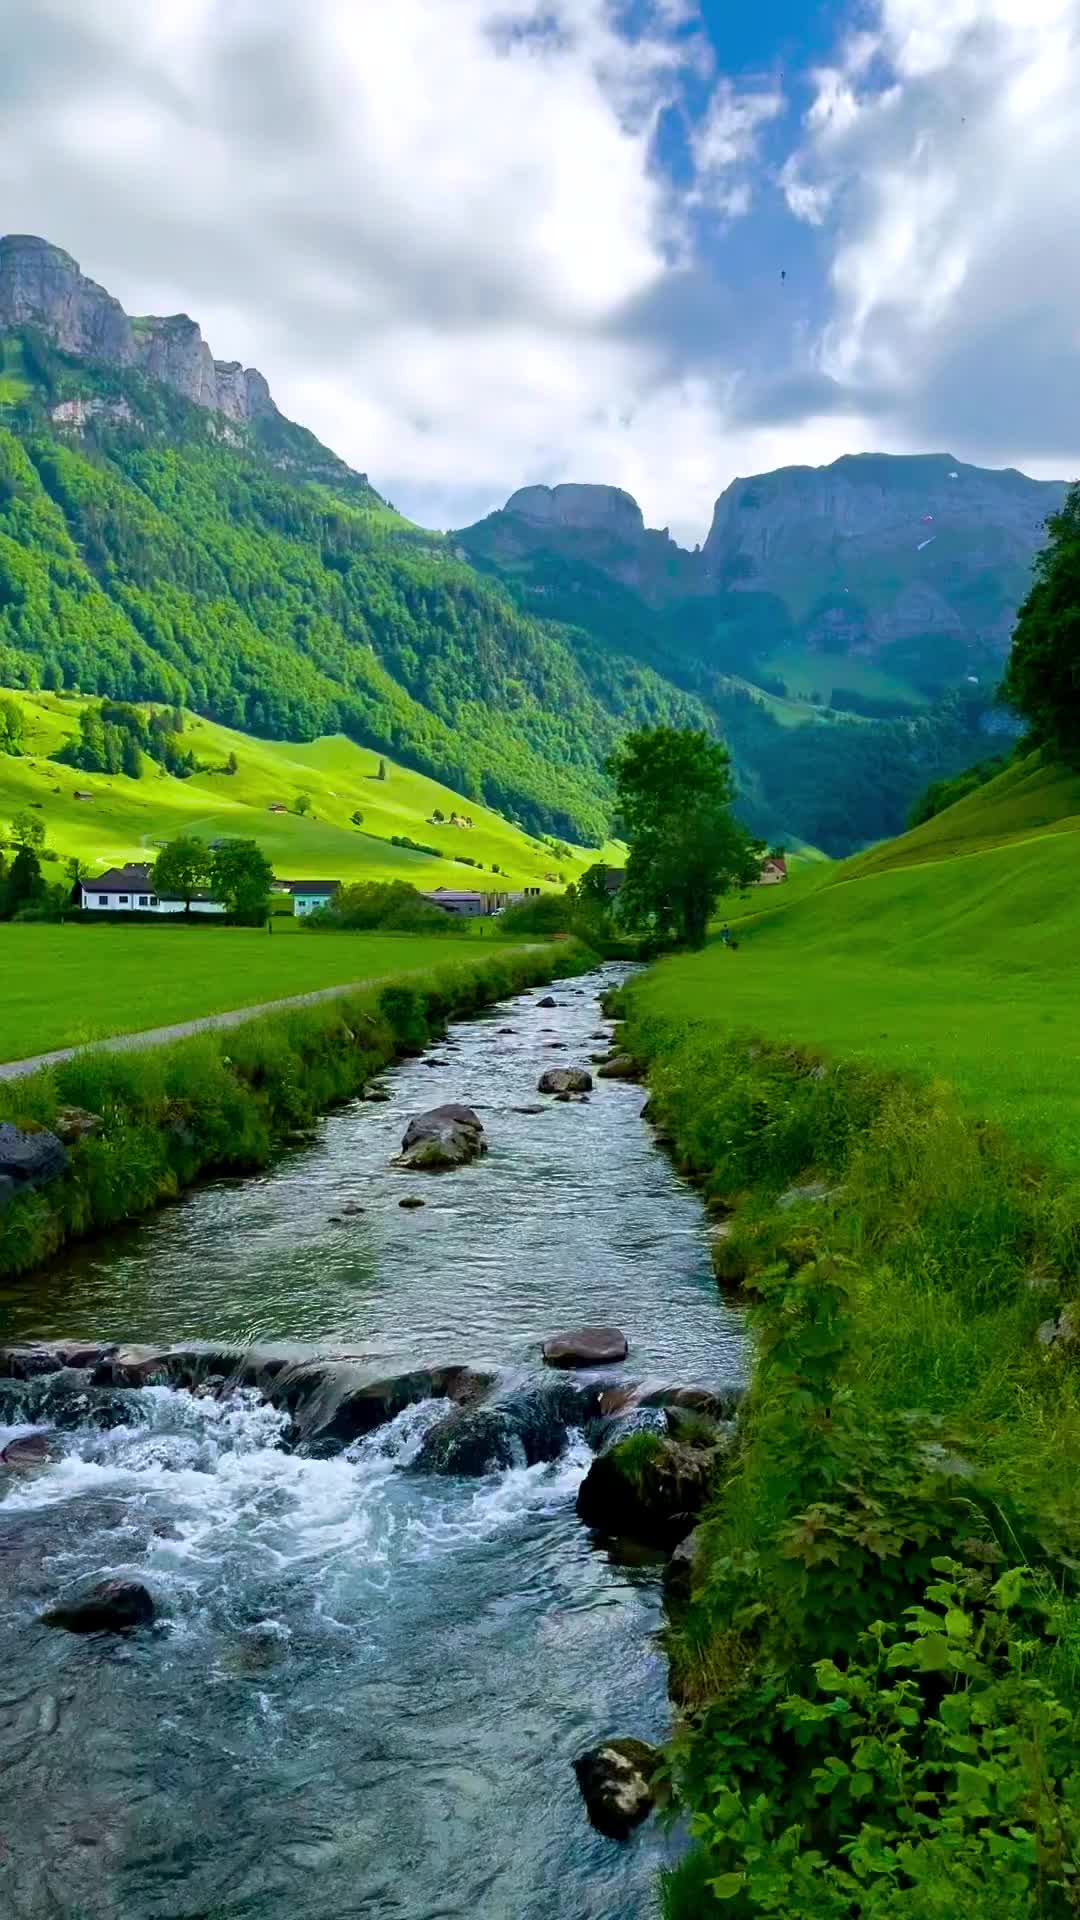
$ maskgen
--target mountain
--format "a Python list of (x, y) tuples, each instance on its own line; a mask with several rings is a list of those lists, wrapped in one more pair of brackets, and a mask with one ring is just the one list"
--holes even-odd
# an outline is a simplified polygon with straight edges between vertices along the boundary
[[(977, 678), (996, 681), (1048, 515), (1064, 502), (1065, 483), (1034, 481), (1017, 472), (984, 470), (941, 456), (866, 455), (844, 457), (823, 469), (790, 468), (733, 482), (717, 501), (706, 542), (692, 553), (678, 547), (666, 531), (649, 530), (631, 496), (604, 486), (531, 487), (513, 494), (502, 510), (454, 536), (464, 553), (516, 583), (528, 602), (555, 603), (564, 615), (606, 625), (609, 585), (638, 597), (637, 625), (649, 635), (654, 655), (702, 669), (742, 675), (775, 692), (803, 697), (816, 679), (823, 703), (863, 711), (918, 704)], [(879, 692), (869, 706), (859, 681)]]
[(215, 359), (191, 318), (132, 318), (62, 250), (31, 236), (0, 239), (0, 683), (177, 704), (249, 735), (303, 741), (339, 732), (536, 831), (598, 846), (607, 834), (612, 794), (604, 763), (627, 727), (664, 723), (721, 732), (733, 749), (745, 818), (763, 836), (806, 840), (838, 854), (897, 829), (918, 790), (985, 756), (985, 699), (966, 684), (951, 704), (867, 725), (807, 697), (789, 698), (772, 656), (795, 625), (780, 594), (761, 584), (763, 547), (731, 558), (722, 528), (707, 553), (686, 553), (665, 532), (647, 529), (632, 497), (615, 488), (525, 488), (481, 525), (445, 539), (405, 522), (359, 473), (277, 409), (261, 373)]

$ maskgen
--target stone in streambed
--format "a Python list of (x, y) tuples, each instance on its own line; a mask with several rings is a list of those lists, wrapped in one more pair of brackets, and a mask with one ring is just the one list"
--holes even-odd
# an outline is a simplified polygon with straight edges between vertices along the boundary
[(587, 1525), (606, 1537), (628, 1537), (671, 1549), (689, 1532), (708, 1501), (722, 1447), (690, 1445), (649, 1432), (637, 1432), (594, 1459), (577, 1495), (577, 1514)]
[(627, 1359), (628, 1345), (625, 1335), (619, 1329), (608, 1327), (582, 1327), (563, 1332), (548, 1339), (543, 1345), (543, 1359), (547, 1365), (557, 1368), (592, 1367), (617, 1363)]
[(294, 1442), (326, 1448), (341, 1447), (391, 1421), (407, 1407), (429, 1399), (448, 1399), (460, 1406), (475, 1406), (494, 1385), (494, 1377), (459, 1364), (421, 1369), (379, 1380), (365, 1380), (359, 1367), (347, 1361), (304, 1361), (287, 1366), (270, 1385), (266, 1397), (292, 1414)]
[(399, 1201), (399, 1208), (406, 1210), (416, 1210), (424, 1207), (426, 1203), (420, 1196), (406, 1196)]
[(578, 1067), (546, 1069), (541, 1075), (538, 1084), (538, 1092), (555, 1095), (588, 1092), (592, 1090), (593, 1080), (591, 1073), (586, 1069)]
[(674, 1599), (685, 1600), (689, 1599), (693, 1590), (695, 1574), (702, 1552), (704, 1541), (704, 1528), (699, 1524), (678, 1543), (665, 1566), (663, 1574), (663, 1585), (666, 1593)]
[(29, 1472), (48, 1464), (55, 1454), (55, 1443), (47, 1434), (34, 1433), (12, 1440), (0, 1452), (0, 1467), (15, 1472)]
[(153, 1623), (156, 1611), (152, 1596), (141, 1583), (108, 1579), (98, 1584), (81, 1597), (48, 1610), (41, 1617), (44, 1624), (78, 1634), (109, 1633), (126, 1633)]
[(556, 999), (553, 995), (548, 995), (538, 1001), (539, 1008), (544, 1009), (552, 1009), (557, 1007), (558, 1003)]
[(598, 1070), (598, 1076), (603, 1079), (615, 1079), (636, 1082), (644, 1078), (644, 1065), (633, 1056), (625, 1053), (619, 1053), (608, 1059)]
[(402, 1151), (394, 1163), (399, 1166), (421, 1171), (443, 1171), (469, 1164), (487, 1151), (483, 1125), (473, 1109), (454, 1103), (448, 1103), (414, 1117), (409, 1123), (402, 1140)]
[(659, 1750), (645, 1742), (631, 1738), (616, 1738), (587, 1751), (574, 1762), (574, 1769), (591, 1824), (608, 1838), (624, 1841), (656, 1805), (655, 1780), (662, 1756)]
[(566, 1449), (571, 1429), (581, 1430), (597, 1417), (602, 1395), (599, 1387), (583, 1387), (566, 1379), (539, 1387), (517, 1391), (490, 1405), (455, 1411), (428, 1430), (414, 1463), (416, 1470), (451, 1475), (474, 1476), (558, 1459)]

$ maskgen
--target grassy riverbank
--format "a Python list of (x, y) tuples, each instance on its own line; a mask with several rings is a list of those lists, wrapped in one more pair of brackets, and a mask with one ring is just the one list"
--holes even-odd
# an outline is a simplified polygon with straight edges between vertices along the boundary
[[(0, 1119), (22, 1126), (55, 1128), (61, 1108), (75, 1106), (97, 1117), (97, 1130), (71, 1147), (71, 1174), (0, 1209), (0, 1276), (31, 1270), (67, 1241), (135, 1217), (212, 1172), (253, 1170), (268, 1163), (279, 1143), (329, 1107), (357, 1093), (401, 1052), (423, 1047), (453, 1015), (461, 1016), (530, 985), (582, 970), (592, 958), (572, 943), (540, 947), (423, 942), (401, 939), (380, 944), (405, 949), (396, 971), (384, 955), (381, 976), (330, 1002), (255, 1018), (227, 1032), (206, 1033), (166, 1046), (111, 1053), (89, 1051), (64, 1064), (0, 1086)], [(190, 936), (192, 949), (217, 948), (220, 935)], [(337, 944), (311, 937), (312, 948)]]
[[(270, 936), (263, 929), (29, 924), (0, 925), (0, 1061), (27, 1058), (39, 1052), (84, 1045), (119, 1034), (137, 1032), (333, 986), (356, 983), (358, 990), (377, 981), (444, 965), (458, 955), (462, 936), (394, 934), (316, 934), (289, 919)], [(488, 941), (494, 949), (498, 938), (489, 931)], [(465, 936), (470, 959), (474, 941)]]
[(901, 843), (860, 880), (858, 863), (749, 921), (739, 949), (666, 962), (631, 991), (630, 1044), (649, 1058), (655, 1115), (717, 1213), (717, 1278), (751, 1302), (758, 1354), (749, 1406), (702, 1535), (689, 1604), (669, 1628), (672, 1689), (686, 1716), (673, 1756), (678, 1798), (693, 1817), (697, 1850), (664, 1889), (668, 1920), (784, 1914), (806, 1920), (1007, 1920), (1076, 1914), (1080, 1879), (1080, 1439), (1080, 1148), (1066, 932), (1076, 908), (1047, 849), (1072, 830), (1056, 821), (1042, 838), (907, 867)]

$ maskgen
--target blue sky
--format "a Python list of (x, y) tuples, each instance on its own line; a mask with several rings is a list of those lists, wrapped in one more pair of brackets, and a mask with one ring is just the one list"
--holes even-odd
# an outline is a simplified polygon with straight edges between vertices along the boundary
[(7, 229), (42, 233), (67, 248), (132, 311), (189, 311), (220, 355), (262, 367), (281, 406), (338, 449), (404, 509), (430, 525), (463, 526), (523, 484), (571, 479), (617, 483), (637, 495), (649, 520), (689, 542), (705, 537), (714, 498), (735, 476), (860, 450), (935, 451), (1057, 478), (1080, 470), (1080, 269), (1075, 182), (1080, 175), (1080, 0), (864, 0), (807, 8), (779, 0), (304, 0), (102, 0), (7, 0), (5, 65), (0, 70), (0, 215)]

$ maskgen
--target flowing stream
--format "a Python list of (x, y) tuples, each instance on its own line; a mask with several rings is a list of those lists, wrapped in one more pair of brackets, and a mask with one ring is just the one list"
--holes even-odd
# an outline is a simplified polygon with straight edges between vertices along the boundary
[[(420, 1472), (411, 1462), (446, 1402), (423, 1401), (330, 1458), (290, 1447), (287, 1417), (245, 1388), (219, 1398), (161, 1385), (109, 1394), (68, 1373), (51, 1384), (0, 1382), (0, 1445), (45, 1425), (73, 1382), (48, 1463), (0, 1478), (0, 1910), (12, 1920), (621, 1920), (657, 1914), (657, 1871), (674, 1844), (655, 1821), (620, 1846), (589, 1827), (571, 1766), (582, 1749), (615, 1732), (663, 1739), (669, 1724), (657, 1566), (617, 1564), (575, 1519), (574, 1495), (591, 1457), (585, 1435), (572, 1428), (559, 1458), (462, 1477)], [(567, 1324), (617, 1324), (629, 1337), (630, 1359), (607, 1375), (665, 1386), (735, 1384), (745, 1362), (740, 1320), (716, 1295), (701, 1206), (650, 1139), (640, 1087), (600, 1080), (588, 1105), (541, 1102), (535, 1084), (544, 1066), (585, 1063), (604, 1027), (595, 995), (623, 973), (614, 967), (555, 987), (556, 1009), (540, 1009), (542, 987), (451, 1031), (447, 1041), (388, 1075), (389, 1103), (352, 1102), (262, 1177), (211, 1184), (154, 1217), (0, 1293), (0, 1338), (244, 1343), (354, 1357), (374, 1378), (437, 1362), (496, 1370), (502, 1393), (541, 1387), (540, 1342)], [(491, 1150), (476, 1166), (436, 1178), (391, 1168), (407, 1116), (447, 1099), (476, 1106)], [(161, 1609), (157, 1626), (127, 1638), (75, 1637), (39, 1624), (42, 1607), (112, 1573), (145, 1582)]]

